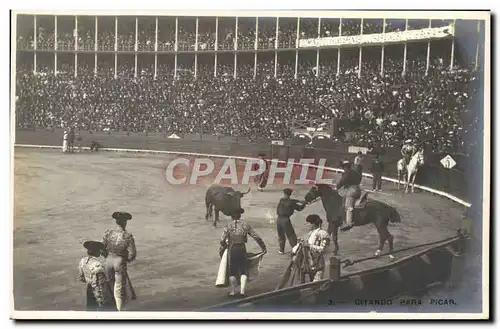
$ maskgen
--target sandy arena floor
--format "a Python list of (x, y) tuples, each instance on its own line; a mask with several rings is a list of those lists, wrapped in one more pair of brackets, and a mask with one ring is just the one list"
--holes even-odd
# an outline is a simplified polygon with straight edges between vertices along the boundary
[[(126, 309), (148, 311), (190, 310), (226, 301), (227, 290), (215, 288), (215, 278), (219, 261), (218, 251), (220, 234), (228, 219), (221, 214), (221, 222), (216, 229), (204, 219), (205, 210), (204, 197), (206, 186), (170, 186), (165, 182), (164, 169), (172, 156), (110, 153), (86, 154), (63, 154), (59, 151), (44, 151), (15, 148), (14, 268), (15, 310), (83, 310), (83, 284), (77, 281), (77, 264), (86, 253), (81, 244), (88, 239), (100, 239), (105, 230), (115, 225), (110, 213), (119, 210), (129, 211), (134, 217), (127, 228), (135, 237), (138, 251), (137, 260), (129, 266), (129, 273), (139, 299), (129, 304)], [(402, 223), (390, 224), (389, 230), (394, 236), (396, 249), (442, 239), (454, 235), (459, 225), (463, 208), (452, 201), (423, 192), (405, 196), (390, 184), (385, 182), (384, 193), (371, 193), (371, 197), (395, 206), (401, 214)], [(271, 221), (283, 186), (270, 186), (266, 192), (258, 192), (255, 188), (243, 199), (244, 217), (262, 237), (268, 246), (268, 253), (264, 258), (260, 276), (248, 286), (248, 294), (252, 295), (274, 289), (289, 260), (287, 256), (278, 256), (275, 224)], [(372, 255), (377, 246), (378, 236), (374, 227), (370, 225), (339, 234), (340, 257), (354, 259)], [(299, 237), (306, 234), (305, 216), (312, 213), (325, 214), (320, 203), (315, 203), (291, 218)], [(383, 258), (349, 267), (346, 271), (354, 271), (387, 263), (390, 259)], [(302, 199), (308, 188), (296, 188), (294, 197)], [(259, 251), (257, 244), (250, 238), (248, 245), (249, 251)], [(239, 190), (246, 190), (247, 186), (241, 186)], [(365, 181), (366, 188), (372, 182)]]

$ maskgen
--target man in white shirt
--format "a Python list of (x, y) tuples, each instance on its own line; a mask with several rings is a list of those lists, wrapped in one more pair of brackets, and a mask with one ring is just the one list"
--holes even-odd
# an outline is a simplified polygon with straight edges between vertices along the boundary
[(363, 159), (363, 153), (360, 151), (358, 151), (356, 158), (355, 156), (354, 165), (354, 169), (358, 171), (361, 175), (362, 171)]
[(63, 144), (62, 149), (63, 153), (65, 153), (69, 152), (69, 136), (68, 131), (66, 128), (63, 133)]

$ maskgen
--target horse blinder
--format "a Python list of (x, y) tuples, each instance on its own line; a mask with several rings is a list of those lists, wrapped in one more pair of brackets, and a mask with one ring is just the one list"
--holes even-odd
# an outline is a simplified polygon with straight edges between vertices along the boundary
[(304, 198), (306, 202), (310, 203), (319, 197), (319, 192), (316, 186), (313, 186), (308, 192), (305, 196)]

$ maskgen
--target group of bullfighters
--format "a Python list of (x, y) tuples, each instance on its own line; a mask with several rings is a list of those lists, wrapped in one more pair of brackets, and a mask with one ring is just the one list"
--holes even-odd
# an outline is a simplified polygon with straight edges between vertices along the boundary
[[(262, 250), (262, 254), (267, 253), (267, 248), (263, 240), (255, 231), (249, 223), (241, 219), (244, 209), (240, 208), (231, 214), (232, 221), (226, 225), (223, 231), (220, 242), (221, 246), (220, 251), (221, 257), (226, 249), (227, 251), (227, 261), (228, 275), (230, 288), (229, 297), (245, 297), (249, 270), (248, 267), (246, 245), (248, 234), (255, 240)], [(280, 200), (277, 207), (277, 230), (279, 242), (279, 254), (284, 254), (286, 242), (287, 238), (294, 253), (294, 247), (298, 244), (298, 239), (290, 219), (294, 212), (303, 210), (306, 206), (306, 202), (290, 198), (293, 192), (290, 188), (283, 189), (284, 195)], [(306, 222), (310, 224), (310, 231), (306, 239), (301, 243), (307, 243), (316, 260), (315, 273), (314, 280), (319, 280), (323, 278), (323, 274), (325, 263), (323, 254), (329, 242), (329, 234), (321, 228), (322, 224), (322, 219), (316, 214), (307, 215)], [(237, 294), (238, 281), (240, 285), (240, 290)]]
[(87, 311), (121, 311), (127, 302), (136, 299), (135, 292), (127, 272), (127, 264), (135, 260), (136, 256), (136, 250), (134, 237), (126, 229), (127, 222), (132, 219), (132, 215), (125, 212), (114, 212), (112, 215), (116, 223), (116, 227), (106, 231), (101, 241), (88, 240), (84, 242), (83, 246), (87, 251), (87, 255), (80, 260), (78, 268), (78, 279), (85, 284), (85, 303)]
[[(343, 194), (345, 199), (346, 219), (345, 226), (342, 228), (343, 232), (352, 228), (354, 201), (361, 196), (361, 190), (360, 186), (362, 178), (362, 170), (363, 157), (360, 151), (353, 162), (346, 160), (342, 161), (340, 165), (344, 172), (340, 180), (336, 185), (337, 189)], [(282, 204), (281, 200), (277, 210), (278, 220), (278, 236), (281, 241), (286, 241), (282, 238), (290, 233), (291, 238), (289, 238), (292, 244), (297, 240), (286, 221), (280, 223), (279, 218), (289, 218), (294, 210), (302, 211), (306, 204), (301, 205), (297, 202), (293, 203), (287, 201)], [(266, 167), (265, 172), (255, 178), (255, 182), (261, 192), (266, 187), (269, 174), (270, 165), (268, 160), (264, 159), (265, 155), (261, 153), (257, 156), (266, 163)], [(280, 252), (284, 247), (284, 242), (280, 243)], [(289, 198), (289, 194), (285, 191), (285, 196)], [(377, 156), (376, 161), (380, 158)]]
[[(224, 249), (228, 249), (228, 263), (229, 281), (231, 289), (229, 297), (239, 296), (243, 298), (246, 294), (246, 287), (248, 276), (248, 271), (246, 258), (247, 254), (245, 245), (247, 241), (247, 235), (251, 236), (261, 248), (263, 253), (268, 252), (263, 240), (254, 230), (250, 224), (240, 218), (244, 210), (240, 207), (231, 214), (232, 222), (226, 225), (221, 238), (221, 256)], [(277, 231), (279, 246), (278, 254), (285, 255), (285, 247), (287, 239), (292, 249), (292, 256), (297, 248), (299, 241), (290, 219), (295, 211), (301, 211), (307, 206), (307, 202), (291, 198), (293, 190), (286, 187), (276, 209), (277, 217)], [(329, 234), (322, 227), (323, 220), (316, 213), (306, 216), (306, 222), (310, 224), (309, 232), (306, 238), (300, 242), (307, 245), (315, 260), (314, 269), (314, 281), (323, 279), (325, 264), (324, 254), (330, 241)], [(345, 196), (346, 222), (342, 231), (349, 230), (352, 226), (354, 201), (361, 195), (360, 185), (361, 181), (361, 162), (358, 157), (353, 165), (349, 160), (341, 163), (344, 173), (337, 185), (337, 189), (342, 189)], [(264, 159), (264, 155), (258, 154), (260, 158), (266, 161), (266, 169), (262, 175), (256, 177), (255, 182), (261, 192), (266, 187), (269, 169), (269, 162)], [(240, 282), (240, 294), (236, 293), (238, 281)]]
[[(116, 227), (105, 232), (101, 241), (86, 241), (83, 245), (88, 255), (81, 259), (78, 268), (79, 280), (86, 284), (86, 310), (101, 311), (121, 311), (124, 305), (130, 301), (137, 298), (127, 272), (127, 264), (135, 260), (136, 256), (136, 250), (134, 238), (126, 229), (127, 222), (132, 219), (132, 215), (125, 212), (116, 212), (111, 215), (116, 220)], [(229, 297), (245, 296), (248, 276), (248, 269), (246, 245), (248, 234), (252, 237), (261, 248), (263, 254), (267, 253), (267, 248), (263, 240), (254, 230), (250, 224), (240, 218), (245, 210), (238, 206), (229, 214), (233, 220), (224, 228), (220, 241), (222, 255), (224, 250), (227, 250), (227, 265), (230, 289)], [(277, 232), (279, 244), (278, 254), (284, 254), (287, 238), (292, 249), (292, 255), (298, 244), (298, 239), (290, 219), (295, 211), (301, 211), (307, 206), (307, 202), (290, 198), (293, 192), (289, 187), (283, 190), (284, 195), (279, 201), (276, 211), (277, 215)], [(306, 244), (316, 260), (314, 280), (322, 280), (325, 264), (324, 254), (329, 241), (329, 235), (322, 227), (322, 220), (318, 214), (311, 214), (306, 217), (306, 222), (310, 224), (310, 229), (306, 238), (300, 242)], [(356, 198), (361, 193), (359, 185), (361, 181), (361, 176), (357, 170), (353, 169), (349, 161), (344, 161), (342, 165), (345, 170), (336, 188), (345, 188), (347, 219), (345, 229), (352, 228), (352, 218), (349, 214)], [(266, 186), (266, 171), (257, 183), (261, 190)], [(236, 291), (239, 282), (240, 288), (239, 295)]]

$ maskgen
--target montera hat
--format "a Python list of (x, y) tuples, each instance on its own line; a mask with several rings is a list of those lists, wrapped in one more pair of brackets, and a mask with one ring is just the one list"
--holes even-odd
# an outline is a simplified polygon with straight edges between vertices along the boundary
[(284, 190), (283, 188), (283, 191), (285, 194), (290, 196), (293, 192), (293, 190), (289, 188), (285, 188)]
[(242, 208), (240, 208), (240, 209), (233, 212), (233, 214), (237, 214), (238, 215), (242, 214), (246, 211)]
[(106, 247), (101, 242), (90, 240), (83, 242), (83, 244), (84, 248), (90, 251), (95, 251), (102, 250)]
[(323, 221), (322, 220), (319, 216), (320, 215), (315, 214), (311, 214), (306, 217), (306, 222), (320, 226), (321, 226)]
[(343, 167), (350, 165), (352, 163), (348, 160), (344, 160), (340, 162), (340, 166)]
[(239, 219), (241, 216), (245, 211), (245, 210), (241, 208), (241, 209), (233, 211), (230, 215), (233, 219)]
[(124, 212), (114, 212), (111, 217), (117, 220), (130, 220), (132, 219), (132, 215), (130, 213)]

